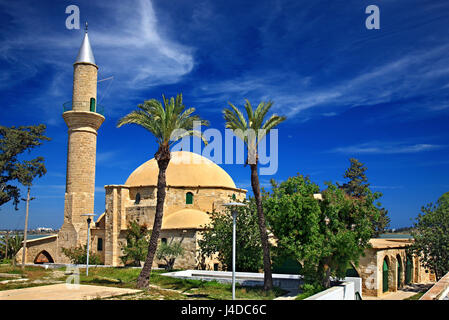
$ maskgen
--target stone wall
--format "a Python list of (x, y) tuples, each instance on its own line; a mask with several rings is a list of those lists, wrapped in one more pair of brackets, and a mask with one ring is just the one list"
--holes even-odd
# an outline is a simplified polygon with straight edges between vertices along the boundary
[[(125, 240), (125, 232), (130, 221), (136, 221), (140, 224), (145, 224), (151, 229), (153, 225), (154, 221), (156, 206), (156, 195), (157, 191), (155, 186), (129, 187), (125, 185), (111, 185), (106, 187), (106, 205), (104, 223), (104, 258), (105, 264), (112, 265), (121, 265), (122, 263), (119, 258), (121, 254), (121, 248), (120, 244)], [(244, 199), (246, 195), (246, 190), (221, 187), (167, 187), (167, 192), (164, 207), (164, 217), (183, 209), (190, 208), (199, 210), (205, 212), (215, 210), (224, 210), (222, 204), (231, 201), (231, 198), (234, 194), (238, 200)], [(184, 239), (186, 247), (186, 257), (182, 258), (176, 267), (183, 265), (189, 268), (196, 267), (199, 263), (196, 251), (196, 230), (192, 229), (186, 229), (182, 235), (178, 234), (184, 230), (162, 230), (160, 238), (164, 238)], [(186, 204), (186, 195), (189, 191), (193, 193), (193, 204)], [(140, 194), (140, 202), (136, 203), (137, 194)], [(207, 265), (213, 265), (214, 261), (210, 260)], [(160, 262), (154, 262), (156, 266)]]
[(97, 71), (98, 67), (92, 64), (88, 63), (74, 63), (73, 90), (73, 97), (72, 95), (73, 110), (80, 111), (89, 111), (90, 106), (89, 105), (90, 98), (97, 98)]
[[(397, 248), (391, 248), (377, 249), (371, 248), (365, 250), (365, 256), (360, 258), (359, 265), (356, 269), (362, 279), (362, 289), (363, 295), (378, 297), (388, 293), (394, 292), (405, 286), (406, 274), (406, 262), (407, 257), (405, 247), (401, 247)], [(412, 283), (425, 283), (434, 281), (434, 275), (420, 265), (418, 257), (413, 257)], [(385, 258), (388, 266), (388, 291), (383, 293), (383, 262)], [(401, 266), (401, 274), (398, 282), (398, 260)]]
[[(50, 255), (54, 262), (57, 261), (61, 253), (58, 252), (57, 237), (55, 234), (55, 236), (51, 236), (27, 241), (27, 245), (25, 259), (25, 263), (34, 263), (35, 260), (42, 251), (46, 251)], [(17, 254), (15, 259), (18, 264), (22, 263), (23, 249), (22, 247)]]

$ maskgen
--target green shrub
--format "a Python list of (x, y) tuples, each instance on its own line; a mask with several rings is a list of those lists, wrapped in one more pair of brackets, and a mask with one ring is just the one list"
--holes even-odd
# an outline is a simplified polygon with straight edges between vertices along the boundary
[(148, 252), (149, 240), (150, 235), (151, 237), (151, 232), (146, 225), (139, 225), (137, 221), (132, 221), (128, 223), (128, 228), (126, 232), (126, 244), (122, 246), (122, 250), (123, 254), (120, 258), (125, 265), (140, 266), (142, 261), (145, 261)]
[[(83, 245), (85, 246), (79, 246), (72, 248), (62, 248), (62, 253), (63, 251), (64, 255), (68, 257), (72, 263), (77, 264), (86, 264), (87, 262), (87, 255), (86, 253), (87, 249), (87, 245)], [(99, 256), (95, 253), (89, 252), (89, 264), (94, 265), (98, 265), (102, 264), (102, 263)]]
[(302, 300), (314, 295), (324, 290), (324, 288), (322, 285), (318, 284), (310, 284), (306, 283), (301, 286), (302, 293), (297, 296), (296, 299), (297, 300)]

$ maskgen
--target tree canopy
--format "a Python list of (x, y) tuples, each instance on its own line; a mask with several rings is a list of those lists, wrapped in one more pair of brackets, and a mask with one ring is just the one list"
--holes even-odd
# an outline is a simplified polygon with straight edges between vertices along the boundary
[(448, 197), (449, 193), (446, 193), (440, 197), (435, 205), (431, 203), (421, 208), (421, 212), (416, 219), (414, 224), (414, 228), (411, 233), (415, 241), (409, 249), (411, 253), (413, 253), (421, 257), (420, 259), (422, 266), (433, 271), (438, 279), (445, 275), (449, 270), (449, 204)]
[(51, 139), (43, 135), (45, 134), (46, 126), (42, 124), (35, 126), (30, 126), (10, 127), (0, 126), (0, 206), (12, 200), (16, 210), (18, 209), (18, 204), (20, 200), (20, 189), (16, 184), (18, 183), (27, 186), (31, 186), (33, 180), (36, 176), (40, 177), (46, 173), (43, 156), (28, 160), (21, 159), (21, 157), (26, 151), (31, 152), (31, 150), (45, 142)]
[(265, 194), (264, 208), (266, 208), (268, 224), (276, 239), (279, 250), (283, 250), (303, 264), (303, 271), (305, 282), (330, 287), (330, 277), (344, 278), (347, 269), (351, 262), (357, 264), (365, 249), (370, 246), (369, 241), (373, 233), (370, 218), (378, 216), (378, 210), (373, 204), (377, 195), (368, 192), (363, 199), (350, 196), (332, 183), (327, 183), (327, 189), (321, 192), (322, 200), (315, 198), (314, 194), (320, 192), (320, 188), (307, 177), (298, 175), (278, 184), (272, 180), (272, 191)]
[[(236, 265), (239, 271), (256, 272), (263, 267), (262, 256), (262, 249), (258, 225), (256, 206), (254, 198), (250, 198), (247, 207), (237, 207), (236, 228), (236, 245), (237, 249), (236, 260)], [(229, 270), (232, 266), (232, 220), (231, 209), (227, 208), (225, 212), (218, 212), (214, 211), (209, 213), (211, 222), (202, 233), (202, 237), (198, 242), (200, 249), (200, 254), (204, 257), (211, 256), (218, 252), (218, 259), (221, 263), (224, 269)]]
[[(350, 167), (345, 171), (344, 178), (348, 180), (342, 185), (337, 184), (339, 188), (345, 191), (350, 197), (363, 198), (373, 193), (372, 192), (369, 187), (368, 179), (366, 175), (367, 167), (357, 159), (353, 158), (350, 158)], [(390, 223), (390, 219), (388, 215), (388, 210), (380, 207), (380, 203), (378, 203), (379, 211), (376, 217), (372, 216), (371, 220), (373, 231), (373, 237), (377, 237), (386, 231)], [(376, 200), (383, 196), (378, 191), (376, 194)]]

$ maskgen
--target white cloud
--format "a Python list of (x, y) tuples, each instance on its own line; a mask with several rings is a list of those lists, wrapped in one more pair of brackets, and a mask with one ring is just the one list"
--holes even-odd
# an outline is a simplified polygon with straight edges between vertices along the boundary
[[(102, 19), (89, 21), (89, 37), (96, 61), (99, 66), (99, 78), (114, 75), (114, 81), (109, 93), (113, 92), (116, 107), (123, 108), (128, 106), (118, 101), (127, 101), (135, 95), (137, 90), (159, 85), (175, 83), (194, 68), (193, 49), (168, 38), (161, 30), (158, 18), (150, 0), (138, 0), (122, 2), (116, 0), (105, 3), (94, 2), (89, 12)], [(48, 123), (52, 124), (63, 123), (60, 119), (60, 114), (56, 114), (53, 107), (49, 108), (48, 101), (71, 100), (72, 65), (82, 41), (83, 30), (67, 30), (62, 23), (59, 29), (51, 25), (45, 11), (39, 10), (33, 5), (8, 2), (0, 2), (0, 8), (12, 19), (8, 27), (8, 36), (0, 45), (0, 59), (10, 65), (0, 77), (0, 89), (7, 90), (25, 80), (36, 76), (44, 70), (50, 71), (54, 78), (30, 106), (40, 106)], [(104, 98), (102, 90), (103, 84), (99, 84), (98, 96)], [(113, 113), (112, 106), (108, 104), (108, 111)]]
[(421, 152), (437, 150), (446, 147), (446, 146), (430, 144), (411, 144), (389, 143), (385, 143), (374, 142), (370, 143), (366, 143), (355, 145), (335, 148), (328, 152), (334, 153), (355, 154), (400, 154), (417, 153)]

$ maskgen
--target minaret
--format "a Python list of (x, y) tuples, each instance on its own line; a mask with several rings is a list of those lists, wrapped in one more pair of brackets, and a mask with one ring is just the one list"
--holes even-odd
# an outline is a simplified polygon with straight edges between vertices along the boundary
[[(96, 103), (97, 85), (97, 75), (98, 67), (95, 62), (92, 50), (89, 41), (86, 22), (84, 38), (74, 65), (72, 105), (64, 105), (63, 117), (68, 127), (68, 138), (67, 161), (66, 183), (64, 217), (64, 223), (58, 236), (58, 247), (70, 248), (79, 245), (85, 245), (87, 240), (87, 226), (86, 217), (80, 215), (94, 212), (95, 171), (96, 161), (96, 149), (97, 131), (105, 119), (103, 115), (99, 114)], [(62, 253), (59, 260), (66, 260)]]

